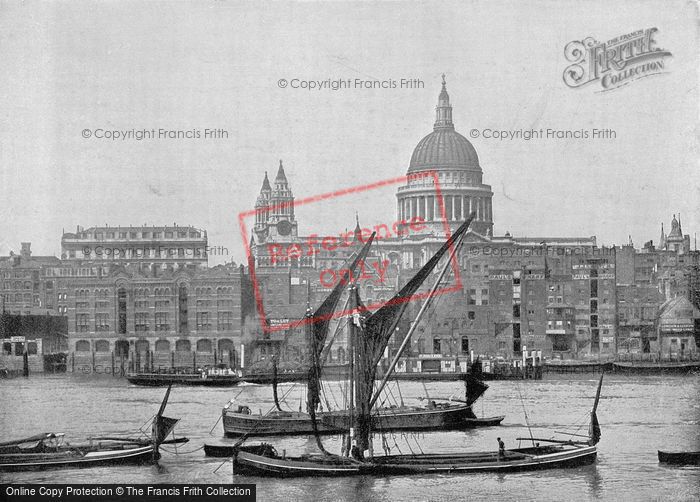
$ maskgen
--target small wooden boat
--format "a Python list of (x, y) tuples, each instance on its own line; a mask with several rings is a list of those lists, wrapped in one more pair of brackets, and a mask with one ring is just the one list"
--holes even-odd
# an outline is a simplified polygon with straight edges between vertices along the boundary
[(263, 443), (252, 445), (227, 444), (221, 443), (213, 444), (211, 443), (204, 443), (204, 451), (206, 456), (213, 457), (227, 458), (233, 456), (239, 452), (247, 452), (261, 455), (272, 454), (274, 450), (269, 444)]
[(658, 456), (659, 462), (680, 465), (700, 465), (700, 451), (690, 452), (667, 452), (658, 450)]
[(25, 438), (0, 443), (0, 471), (42, 470), (63, 467), (89, 467), (108, 464), (141, 463), (154, 462), (160, 458), (159, 445), (186, 442), (188, 438), (165, 439), (179, 420), (162, 416), (170, 391), (169, 387), (160, 409), (152, 421), (151, 438), (105, 437), (89, 438), (89, 442), (82, 444), (70, 444), (66, 442), (63, 433), (44, 433)]
[(700, 372), (700, 361), (671, 362), (667, 361), (652, 362), (644, 361), (617, 361), (613, 363), (613, 371), (625, 374), (684, 374)]
[(150, 441), (122, 440), (98, 441), (80, 445), (69, 445), (63, 442), (64, 434), (45, 433), (39, 440), (37, 436), (4, 443), (0, 448), (0, 471), (43, 469), (62, 467), (81, 467), (117, 463), (139, 463), (151, 461), (153, 455), (153, 446)]
[(235, 458), (236, 473), (282, 477), (309, 476), (391, 475), (421, 474), (436, 473), (472, 473), (517, 471), (572, 467), (594, 463), (597, 454), (596, 446), (572, 445), (540, 446), (508, 450), (500, 457), (497, 451), (453, 454), (438, 454), (400, 455), (377, 457), (364, 461), (333, 455), (309, 455), (297, 457), (280, 456), (274, 449), (268, 450), (264, 455), (242, 450), (237, 452)]
[(601, 362), (597, 361), (558, 360), (551, 360), (544, 363), (544, 371), (548, 373), (568, 374), (569, 373), (598, 373), (611, 371), (613, 369), (613, 365), (612, 361)]
[(127, 380), (133, 384), (143, 386), (166, 386), (170, 385), (205, 386), (224, 387), (237, 385), (241, 380), (239, 373), (227, 367), (218, 367), (214, 368), (205, 368), (197, 372), (135, 372), (127, 374)]

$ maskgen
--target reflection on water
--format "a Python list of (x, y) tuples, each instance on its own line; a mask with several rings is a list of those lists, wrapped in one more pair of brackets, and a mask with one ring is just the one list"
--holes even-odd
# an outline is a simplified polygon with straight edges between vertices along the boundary
[[(167, 446), (159, 465), (107, 467), (38, 472), (0, 474), (0, 480), (14, 482), (130, 482), (134, 483), (199, 482), (256, 482), (259, 500), (460, 500), (469, 499), (516, 500), (588, 500), (592, 499), (643, 500), (700, 500), (700, 467), (669, 467), (658, 463), (656, 450), (700, 450), (700, 377), (626, 377), (606, 376), (598, 412), (602, 433), (597, 464), (579, 468), (528, 473), (375, 477), (366, 476), (341, 479), (310, 478), (285, 480), (233, 476), (230, 463), (204, 457), (201, 447), (205, 441), (221, 440), (220, 408), (234, 396), (251, 407), (254, 413), (267, 412), (273, 405), (271, 390), (265, 386), (248, 385), (229, 389), (174, 387), (168, 407), (168, 415), (182, 419), (175, 432), (190, 437), (189, 444)], [(69, 441), (92, 435), (132, 434), (156, 412), (165, 389), (132, 387), (125, 380), (108, 377), (92, 378), (63, 375), (0, 381), (0, 424), (8, 439), (46, 431), (65, 432)], [(497, 436), (503, 437), (507, 448), (519, 445), (515, 438), (530, 436), (522, 408), (527, 409), (529, 423), (534, 437), (550, 437), (553, 430), (586, 433), (597, 380), (595, 375), (578, 375), (571, 377), (558, 376), (536, 382), (494, 382), (474, 410), (478, 416), (507, 415), (501, 427), (452, 432), (388, 435), (386, 444), (393, 452), (497, 450)], [(432, 382), (428, 383), (402, 382), (400, 390), (407, 404), (415, 403), (428, 392), (430, 396), (448, 396), (464, 392), (461, 382)], [(309, 437), (270, 438), (277, 450), (293, 454), (316, 451), (315, 440)], [(290, 407), (296, 410), (304, 398), (303, 386), (281, 385)], [(328, 437), (323, 440), (330, 451), (340, 451), (339, 437)], [(374, 450), (381, 451), (381, 441), (377, 438)], [(336, 386), (331, 395), (342, 396)]]

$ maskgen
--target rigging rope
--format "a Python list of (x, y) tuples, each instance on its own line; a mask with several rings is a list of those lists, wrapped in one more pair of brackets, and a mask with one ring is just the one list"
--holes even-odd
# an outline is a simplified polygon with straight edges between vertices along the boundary
[(402, 407), (405, 406), (399, 383), (398, 379), (397, 381), (396, 379), (395, 382), (399, 394), (400, 400), (400, 404)]
[(524, 413), (526, 424), (527, 425), (530, 436), (531, 437), (532, 445), (535, 446), (535, 443), (531, 428), (530, 426), (528, 417), (526, 409), (524, 405), (519, 383), (516, 380), (516, 385), (520, 398)]
[(223, 417), (223, 413), (221, 414), (220, 414), (217, 420), (211, 429), (210, 428), (209, 435), (212, 435), (213, 430), (215, 429), (219, 422), (222, 418)]
[(178, 451), (176, 448), (174, 451), (166, 448), (160, 445), (160, 449), (169, 453), (177, 455), (181, 455), (190, 454), (198, 451), (204, 448), (204, 445), (201, 446), (193, 450), (187, 451)]
[[(336, 407), (336, 409), (340, 408), (337, 400), (334, 393), (333, 392), (332, 387), (329, 383), (328, 389), (330, 393), (334, 403)], [(330, 409), (330, 406), (329, 407)]]

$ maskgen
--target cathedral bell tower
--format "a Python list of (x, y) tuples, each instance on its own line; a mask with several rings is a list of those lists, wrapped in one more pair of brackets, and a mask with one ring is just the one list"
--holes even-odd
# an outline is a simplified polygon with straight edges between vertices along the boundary
[(298, 226), (294, 212), (294, 198), (282, 164), (281, 159), (276, 177), (271, 185), (266, 171), (261, 190), (255, 205), (256, 218), (254, 228), (255, 239), (257, 243), (272, 242), (293, 242), (298, 236)]

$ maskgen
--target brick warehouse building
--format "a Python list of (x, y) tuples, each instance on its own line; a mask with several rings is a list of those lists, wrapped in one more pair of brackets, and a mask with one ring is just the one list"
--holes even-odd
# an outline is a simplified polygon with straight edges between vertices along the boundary
[(114, 357), (121, 364), (123, 359), (134, 368), (161, 367), (194, 367), (222, 362), (237, 366), (241, 335), (241, 269), (234, 265), (222, 266), (196, 271), (187, 270), (151, 275), (143, 275), (136, 266), (112, 266), (107, 274), (100, 275), (98, 267), (84, 266), (79, 268), (81, 275), (58, 281), (59, 302), (65, 306), (74, 364), (86, 371), (94, 365), (112, 366)]
[(194, 367), (224, 362), (236, 367), (240, 365), (241, 335), (241, 281), (245, 271), (234, 264), (207, 267), (208, 250), (206, 232), (197, 228), (174, 226), (160, 227), (95, 227), (85, 230), (78, 226), (77, 233), (64, 233), (62, 239), (62, 259), (51, 257), (31, 258), (28, 243), (23, 244), (23, 254), (0, 259), (0, 271), (3, 282), (3, 307), (9, 312), (41, 314), (66, 318), (70, 370), (85, 372), (97, 371), (110, 372), (117, 368), (176, 367)]

